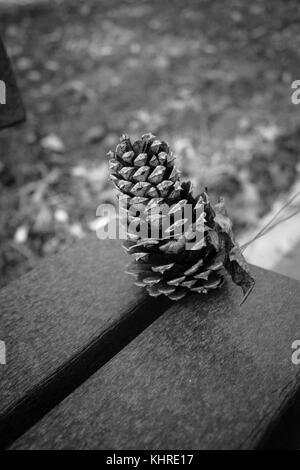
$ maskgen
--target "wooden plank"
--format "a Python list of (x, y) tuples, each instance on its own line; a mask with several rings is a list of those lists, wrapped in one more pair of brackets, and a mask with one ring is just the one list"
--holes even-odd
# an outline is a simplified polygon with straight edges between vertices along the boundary
[(132, 278), (123, 273), (129, 257), (123, 251), (118, 241), (100, 241), (93, 235), (65, 252), (49, 259), (23, 278), (11, 284), (0, 292), (0, 339), (6, 343), (7, 365), (0, 365), (0, 447), (6, 446), (72, 391), (145, 327), (158, 316), (165, 305), (157, 300), (149, 302), (140, 289), (132, 285)]
[[(0, 128), (6, 128), (24, 121), (25, 119), (25, 112), (13, 72), (3, 44), (0, 37)], [(4, 105), (2, 101), (3, 95), (6, 96), (5, 103)]]
[(257, 283), (254, 291), (242, 308), (239, 307), (240, 293), (231, 283), (223, 289), (202, 298), (196, 295), (172, 305), (165, 313), (108, 363), (13, 445), (13, 449), (225, 449), (254, 448), (261, 443), (300, 386), (300, 368), (291, 363), (291, 343), (300, 336), (300, 301), (299, 282), (255, 267), (254, 272)]
[(278, 424), (274, 427), (266, 438), (263, 444), (263, 448), (267, 450), (273, 450), (271, 449), (282, 450), (300, 450), (300, 422), (299, 418), (300, 414), (300, 390), (299, 388), (291, 403), (291, 405), (282, 416)]

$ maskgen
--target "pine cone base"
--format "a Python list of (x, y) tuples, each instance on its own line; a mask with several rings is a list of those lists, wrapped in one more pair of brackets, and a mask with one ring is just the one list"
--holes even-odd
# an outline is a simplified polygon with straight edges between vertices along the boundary
[(222, 262), (217, 260), (217, 253), (212, 249), (210, 253), (206, 252), (203, 258), (199, 257), (199, 253), (185, 253), (181, 256), (176, 255), (153, 253), (144, 247), (141, 253), (141, 245), (129, 241), (124, 243), (125, 249), (138, 260), (129, 265), (126, 272), (136, 277), (135, 284), (141, 287), (145, 287), (150, 296), (156, 297), (162, 294), (173, 300), (178, 300), (184, 297), (189, 291), (206, 294), (209, 291), (218, 288), (223, 284), (224, 278), (222, 274), (224, 268)]

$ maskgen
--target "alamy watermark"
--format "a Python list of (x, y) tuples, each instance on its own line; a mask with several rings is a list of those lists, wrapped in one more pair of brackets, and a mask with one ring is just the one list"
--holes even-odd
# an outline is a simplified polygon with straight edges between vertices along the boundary
[(4, 81), (2, 80), (0, 80), (0, 104), (6, 104), (6, 85)]
[(296, 80), (292, 82), (291, 87), (294, 91), (291, 96), (291, 100), (293, 104), (297, 105), (300, 104), (300, 80)]
[(149, 240), (176, 241), (183, 243), (184, 250), (197, 250), (202, 248), (204, 242), (205, 220), (205, 213), (203, 204), (194, 205), (190, 204), (185, 200), (170, 205), (161, 200), (155, 198), (151, 200), (142, 197), (138, 198), (132, 198), (124, 196), (119, 198), (119, 203), (117, 207), (111, 204), (101, 204), (97, 209), (96, 214), (103, 222), (96, 231), (96, 235), (100, 240), (109, 239)]
[(291, 360), (294, 365), (300, 365), (300, 340), (294, 340), (291, 347), (295, 350), (292, 355)]
[(0, 341), (0, 365), (5, 365), (6, 363), (6, 349), (5, 342), (1, 340)]

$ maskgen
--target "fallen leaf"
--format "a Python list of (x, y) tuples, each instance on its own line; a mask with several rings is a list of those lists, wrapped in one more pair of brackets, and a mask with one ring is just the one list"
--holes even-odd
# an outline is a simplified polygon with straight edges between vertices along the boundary
[(49, 135), (43, 138), (40, 142), (42, 148), (47, 151), (52, 152), (59, 153), (63, 153), (65, 150), (65, 146), (63, 142), (57, 135), (53, 134), (49, 134)]
[(105, 136), (105, 130), (103, 126), (95, 126), (91, 128), (84, 134), (83, 139), (84, 142), (89, 144), (90, 143), (97, 143), (101, 141)]
[(26, 242), (28, 238), (28, 226), (24, 225), (23, 225), (19, 227), (18, 227), (15, 233), (14, 238), (15, 243), (20, 244), (22, 244)]

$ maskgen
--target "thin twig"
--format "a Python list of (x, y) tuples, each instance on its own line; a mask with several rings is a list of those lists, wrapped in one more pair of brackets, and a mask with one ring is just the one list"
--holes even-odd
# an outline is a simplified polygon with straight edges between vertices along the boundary
[(292, 214), (271, 225), (276, 219), (281, 212), (285, 209), (295, 200), (298, 195), (300, 195), (300, 190), (299, 190), (282, 206), (270, 220), (253, 238), (241, 246), (241, 250), (243, 251), (251, 244), (255, 241), (263, 236), (278, 225), (278, 224), (282, 223), (292, 217), (298, 213), (300, 209), (296, 211)]
[(251, 243), (260, 238), (264, 236), (272, 230), (277, 226), (283, 223), (296, 215), (300, 212), (300, 207), (299, 209), (288, 216), (281, 219), (272, 225), (260, 235), (255, 237), (241, 246), (242, 251), (244, 251)]

